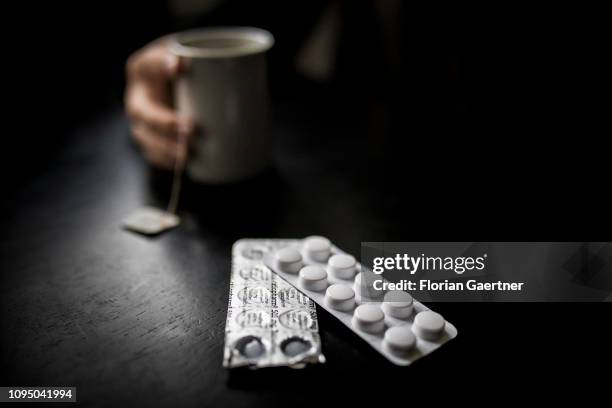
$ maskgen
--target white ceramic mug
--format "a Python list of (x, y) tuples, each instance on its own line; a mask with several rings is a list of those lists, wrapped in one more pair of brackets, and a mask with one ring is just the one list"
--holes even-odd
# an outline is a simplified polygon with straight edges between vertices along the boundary
[(175, 105), (179, 113), (193, 118), (201, 125), (202, 131), (194, 143), (187, 166), (187, 173), (195, 181), (212, 184), (219, 184), (241, 180), (256, 174), (268, 166), (272, 141), (268, 126), (269, 120), (268, 86), (267, 82), (266, 53), (274, 43), (273, 35), (264, 30), (247, 27), (229, 27), (195, 30), (175, 34), (170, 40), (170, 50), (179, 57), (188, 59), (188, 68), (185, 73), (180, 75), (175, 86)]

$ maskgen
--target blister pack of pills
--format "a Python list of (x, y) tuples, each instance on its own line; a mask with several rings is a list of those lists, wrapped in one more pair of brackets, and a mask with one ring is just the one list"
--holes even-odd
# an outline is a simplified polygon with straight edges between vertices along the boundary
[(267, 240), (239, 240), (233, 245), (229, 300), (226, 324), (223, 366), (229, 368), (245, 366), (256, 368), (275, 366), (290, 366), (298, 369), (309, 363), (323, 363), (325, 359), (321, 351), (321, 342), (318, 332), (318, 323), (315, 303), (305, 295), (265, 266), (263, 262), (264, 256), (278, 250), (283, 242)]
[(350, 255), (331, 244), (328, 239), (321, 237), (310, 237), (302, 240), (294, 239), (269, 241), (248, 240), (253, 244), (274, 242), (273, 250), (266, 251), (263, 255), (264, 263), (281, 277), (293, 285), (338, 319), (394, 364), (405, 366), (432, 352), (457, 335), (457, 329), (439, 314), (434, 312), (416, 300), (408, 292), (372, 290), (373, 278), (383, 279), (365, 268)]

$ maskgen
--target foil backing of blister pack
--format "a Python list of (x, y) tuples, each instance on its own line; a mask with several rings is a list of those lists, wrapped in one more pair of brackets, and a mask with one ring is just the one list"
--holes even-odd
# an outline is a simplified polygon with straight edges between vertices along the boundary
[(232, 261), (228, 307), (226, 323), (223, 366), (229, 368), (247, 366), (254, 368), (277, 366), (303, 367), (308, 363), (321, 363), (325, 361), (321, 348), (315, 302), (270, 270), (263, 262), (264, 255), (279, 248), (278, 242), (262, 240), (250, 240), (246, 239), (237, 241), (232, 248)]

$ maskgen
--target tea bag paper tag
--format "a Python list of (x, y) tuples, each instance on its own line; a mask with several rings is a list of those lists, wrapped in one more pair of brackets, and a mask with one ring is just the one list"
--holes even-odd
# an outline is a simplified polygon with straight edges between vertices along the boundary
[(128, 230), (146, 235), (155, 235), (179, 225), (180, 219), (176, 214), (177, 209), (180, 196), (182, 175), (184, 170), (187, 153), (187, 131), (179, 131), (174, 170), (171, 195), (166, 211), (147, 206), (139, 208), (127, 216), (122, 222), (123, 227)]
[(155, 235), (172, 228), (178, 226), (180, 222), (180, 218), (175, 214), (152, 207), (145, 206), (134, 211), (127, 216), (122, 222), (123, 227), (129, 230), (146, 235)]

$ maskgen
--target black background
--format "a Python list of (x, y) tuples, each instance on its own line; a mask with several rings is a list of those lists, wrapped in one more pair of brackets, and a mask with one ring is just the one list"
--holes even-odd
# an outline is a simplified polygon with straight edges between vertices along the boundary
[[(19, 176), (38, 175), (70, 139), (71, 130), (122, 100), (123, 65), (129, 53), (153, 39), (172, 30), (209, 24), (252, 24), (269, 28), (281, 39), (271, 55), (271, 82), (275, 106), (301, 118), (309, 137), (316, 129), (306, 128), (316, 121), (339, 133), (348, 133), (361, 150), (365, 166), (357, 170), (375, 176), (394, 195), (386, 200), (393, 207), (410, 206), (428, 221), (419, 231), (420, 235), (442, 228), (450, 240), (522, 240), (527, 230), (532, 240), (604, 240), (602, 223), (608, 224), (606, 190), (608, 173), (603, 100), (608, 87), (603, 14), (595, 8), (568, 6), (553, 3), (404, 6), (401, 13), (403, 43), (400, 66), (391, 70), (381, 56), (380, 29), (372, 18), (372, 7), (365, 1), (347, 2), (337, 78), (327, 87), (311, 83), (295, 75), (290, 66), (298, 46), (321, 10), (321, 2), (306, 2), (300, 6), (269, 2), (229, 2), (227, 7), (203, 21), (172, 23), (161, 2), (44, 4), (7, 11), (6, 60), (6, 99), (11, 101), (4, 141), (7, 154), (2, 164), (7, 186), (19, 185)], [(407, 219), (394, 223), (402, 229)], [(466, 231), (479, 237), (465, 237)]]
[[(594, 9), (538, 4), (404, 6), (402, 13), (404, 45), (400, 70), (394, 71), (380, 63), (367, 1), (347, 8), (349, 14), (338, 77), (328, 86), (310, 83), (287, 69), (293, 48), (318, 10), (316, 2), (290, 12), (279, 4), (269, 6), (279, 14), (224, 10), (211, 23), (252, 24), (270, 28), (277, 37), (288, 39), (272, 55), (271, 82), (278, 142), (274, 170), (255, 180), (219, 189), (188, 184), (182, 204), (183, 226), (153, 241), (130, 235), (116, 228), (121, 216), (142, 203), (164, 203), (168, 176), (149, 171), (128, 140), (128, 126), (121, 109), (123, 63), (128, 54), (150, 40), (175, 28), (155, 2), (90, 3), (38, 4), (5, 12), (5, 108), (1, 250), (2, 385), (77, 385), (81, 402), (102, 405), (205, 404), (311, 405), (329, 397), (345, 404), (360, 402), (491, 402), (490, 397), (525, 403), (535, 399), (595, 398), (603, 389), (604, 373), (610, 364), (609, 304), (439, 304), (433, 306), (459, 328), (458, 339), (407, 370), (390, 366), (322, 311), (319, 316), (328, 364), (303, 371), (227, 372), (220, 367), (231, 242), (241, 237), (300, 237), (316, 233), (326, 235), (344, 249), (358, 255), (360, 241), (397, 241), (610, 240), (608, 127), (603, 118), (607, 85), (603, 12)], [(284, 387), (271, 387), (270, 378)]]

